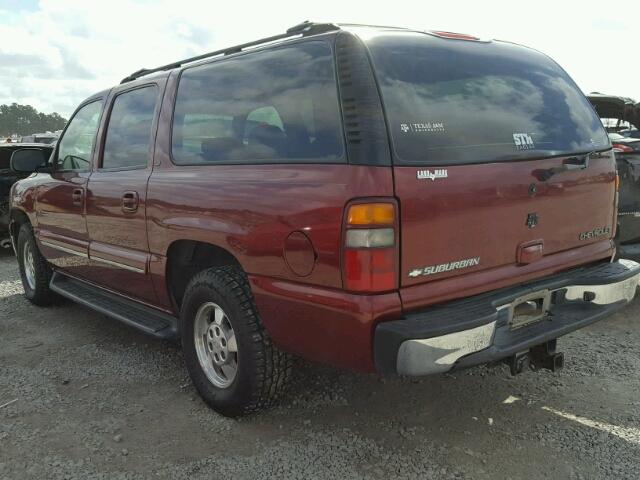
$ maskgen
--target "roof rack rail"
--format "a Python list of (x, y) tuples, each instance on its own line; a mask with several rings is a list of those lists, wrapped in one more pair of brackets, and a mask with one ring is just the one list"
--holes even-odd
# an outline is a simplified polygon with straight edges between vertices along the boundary
[(139, 70), (124, 78), (120, 84), (130, 82), (144, 76), (157, 72), (171, 70), (186, 64), (212, 57), (237, 53), (247, 48), (264, 44), (291, 37), (315, 35), (340, 29), (338, 25), (330, 23), (317, 23), (306, 21), (287, 29), (285, 33), (272, 36), (246, 43), (211, 52), (189, 58), (151, 69), (144, 68)]

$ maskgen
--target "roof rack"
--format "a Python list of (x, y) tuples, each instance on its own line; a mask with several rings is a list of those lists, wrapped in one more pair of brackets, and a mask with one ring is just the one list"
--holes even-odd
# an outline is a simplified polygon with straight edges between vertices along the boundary
[(120, 84), (130, 82), (144, 76), (157, 72), (171, 70), (186, 64), (212, 57), (232, 54), (240, 52), (245, 49), (251, 47), (269, 43), (279, 40), (299, 36), (304, 36), (315, 35), (340, 29), (338, 25), (330, 23), (317, 23), (306, 21), (288, 29), (285, 33), (272, 36), (246, 43), (192, 57), (155, 68), (149, 69), (144, 68), (133, 73), (122, 80)]

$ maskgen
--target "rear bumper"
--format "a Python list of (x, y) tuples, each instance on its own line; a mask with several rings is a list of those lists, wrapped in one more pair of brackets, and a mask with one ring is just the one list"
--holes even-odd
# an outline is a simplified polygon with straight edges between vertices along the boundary
[[(621, 308), (633, 299), (640, 279), (640, 264), (626, 259), (612, 263), (600, 264), (575, 270), (516, 287), (468, 298), (407, 315), (401, 320), (380, 323), (376, 326), (374, 341), (375, 368), (382, 373), (396, 373), (406, 375), (427, 375), (499, 360), (529, 349), (588, 325), (604, 318)], [(513, 307), (525, 297), (543, 292), (550, 298), (546, 316), (537, 322), (515, 328), (510, 323)]]

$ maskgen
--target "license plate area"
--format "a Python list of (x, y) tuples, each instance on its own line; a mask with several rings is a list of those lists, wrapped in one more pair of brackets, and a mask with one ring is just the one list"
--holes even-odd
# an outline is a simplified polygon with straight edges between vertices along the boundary
[(540, 321), (544, 319), (548, 316), (551, 305), (551, 293), (548, 289), (517, 297), (509, 306), (508, 313), (508, 322), (510, 329), (517, 329)]

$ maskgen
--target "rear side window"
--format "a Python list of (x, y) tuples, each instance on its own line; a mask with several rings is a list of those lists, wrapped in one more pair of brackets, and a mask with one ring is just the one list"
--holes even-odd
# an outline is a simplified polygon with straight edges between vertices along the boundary
[(437, 38), (427, 34), (397, 33), (372, 38), (368, 43), (380, 86), (397, 162), (411, 164), (457, 164), (499, 161), (586, 152), (607, 148), (609, 143), (604, 130), (592, 107), (567, 74), (554, 62), (539, 52), (503, 42), (472, 42)]
[(186, 69), (181, 75), (173, 119), (172, 153), (175, 164), (313, 162), (337, 162), (344, 158), (341, 122), (331, 47), (323, 42), (306, 42), (299, 44), (247, 54), (236, 58)]
[(151, 133), (158, 94), (156, 86), (150, 86), (119, 94), (114, 101), (109, 121), (103, 155), (102, 168), (141, 168), (147, 165), (150, 153)]

